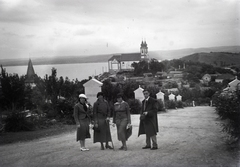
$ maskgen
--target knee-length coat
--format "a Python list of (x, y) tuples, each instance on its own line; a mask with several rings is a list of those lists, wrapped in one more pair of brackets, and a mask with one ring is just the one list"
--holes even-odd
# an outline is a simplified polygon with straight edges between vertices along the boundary
[[(158, 128), (158, 124), (157, 111), (158, 111), (157, 106), (157, 102), (154, 98), (150, 97), (149, 96), (149, 100), (148, 98), (147, 102), (146, 99), (142, 101), (142, 109), (140, 113), (141, 116), (143, 113), (144, 112), (148, 112), (148, 114), (143, 118), (145, 119), (140, 119), (140, 122), (138, 136), (142, 135), (140, 134), (145, 134), (150, 137), (156, 135), (159, 130)], [(146, 102), (146, 104), (145, 105), (145, 100)]]
[(89, 126), (90, 122), (91, 109), (85, 104), (78, 102), (74, 107), (74, 117), (76, 124), (76, 125), (80, 125), (80, 128), (77, 128), (77, 133), (76, 135), (77, 139), (75, 140), (83, 140), (87, 138), (90, 138)]

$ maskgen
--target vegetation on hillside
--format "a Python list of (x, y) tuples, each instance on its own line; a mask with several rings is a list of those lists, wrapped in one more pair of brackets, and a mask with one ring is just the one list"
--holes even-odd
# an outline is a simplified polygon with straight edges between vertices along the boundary
[(195, 62), (204, 63), (217, 67), (238, 67), (239, 69), (240, 61), (240, 53), (221, 52), (220, 52), (212, 52), (208, 53), (197, 53), (181, 58), (181, 60)]
[(216, 94), (214, 99), (215, 101), (216, 106), (216, 110), (221, 119), (224, 121), (222, 125), (223, 129), (223, 131), (227, 132), (230, 136), (231, 141), (236, 142), (240, 142), (240, 90), (239, 90), (235, 92), (223, 92), (219, 94)]

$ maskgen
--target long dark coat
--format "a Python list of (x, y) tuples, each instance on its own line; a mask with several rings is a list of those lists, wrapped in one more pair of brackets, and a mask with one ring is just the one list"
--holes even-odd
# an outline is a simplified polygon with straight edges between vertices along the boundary
[(93, 114), (94, 124), (98, 124), (98, 130), (95, 130), (94, 132), (94, 136), (93, 141), (94, 143), (99, 142), (107, 142), (112, 141), (111, 136), (109, 124), (110, 123), (106, 121), (107, 116), (108, 117), (110, 117), (111, 114), (108, 102), (105, 100), (101, 102), (101, 101), (98, 100), (94, 103), (93, 108)]
[(157, 110), (158, 112), (157, 105), (157, 101), (154, 99), (150, 97), (149, 97), (148, 101), (147, 99), (145, 110), (144, 110), (144, 106), (145, 100), (142, 101), (142, 109), (140, 115), (142, 115), (144, 111), (149, 112), (148, 113), (142, 121), (140, 118), (140, 122), (138, 136), (142, 135), (140, 134), (145, 134), (150, 137), (156, 135), (159, 129), (158, 130), (158, 125)]

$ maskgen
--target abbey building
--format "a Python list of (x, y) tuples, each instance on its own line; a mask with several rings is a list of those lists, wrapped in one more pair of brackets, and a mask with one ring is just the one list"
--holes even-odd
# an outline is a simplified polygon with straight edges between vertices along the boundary
[(113, 55), (108, 61), (108, 64), (109, 72), (116, 72), (126, 70), (133, 70), (132, 63), (136, 62), (137, 64), (140, 61), (147, 61), (149, 60), (148, 53), (148, 47), (146, 41), (142, 41), (140, 47), (140, 52), (136, 53), (132, 53), (118, 54)]

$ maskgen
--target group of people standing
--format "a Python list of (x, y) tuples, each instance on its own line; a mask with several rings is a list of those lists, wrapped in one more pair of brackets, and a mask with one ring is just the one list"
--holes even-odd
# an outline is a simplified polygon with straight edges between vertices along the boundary
[[(112, 142), (111, 134), (109, 125), (110, 121), (111, 111), (108, 102), (104, 98), (103, 92), (97, 92), (97, 100), (92, 107), (87, 101), (86, 95), (80, 93), (78, 103), (74, 107), (74, 117), (77, 127), (76, 140), (80, 142), (80, 151), (86, 151), (90, 150), (85, 146), (85, 139), (91, 137), (89, 131), (90, 127), (94, 128), (93, 142), (95, 143), (100, 142), (101, 146), (101, 150), (108, 149), (114, 149), (113, 146), (109, 146), (109, 142)], [(142, 134), (146, 134), (146, 145), (141, 149), (149, 149), (154, 150), (158, 149), (157, 140), (156, 136), (158, 131), (157, 106), (156, 100), (150, 97), (150, 94), (148, 90), (144, 90), (143, 94), (145, 98), (142, 102), (142, 109), (140, 112), (140, 122), (138, 136)], [(132, 128), (131, 124), (131, 120), (130, 109), (128, 103), (123, 100), (123, 94), (117, 94), (117, 101), (114, 105), (113, 114), (113, 123), (112, 125), (117, 127), (117, 132), (118, 140), (122, 142), (122, 146), (118, 149), (127, 151), (127, 147), (126, 142), (130, 136)], [(151, 145), (151, 140), (152, 142), (152, 148)]]

